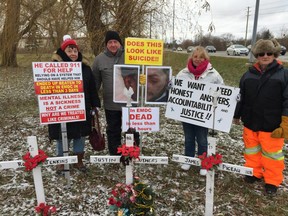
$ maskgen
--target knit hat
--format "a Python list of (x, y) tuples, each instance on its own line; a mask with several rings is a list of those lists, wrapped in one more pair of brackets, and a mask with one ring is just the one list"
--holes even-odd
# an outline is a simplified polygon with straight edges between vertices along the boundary
[(76, 46), (77, 50), (79, 50), (78, 46), (75, 40), (72, 39), (70, 35), (64, 35), (63, 37), (63, 41), (61, 45), (61, 49), (64, 51), (65, 50), (67, 46), (72, 45)]
[(255, 43), (255, 44), (252, 49), (252, 52), (255, 57), (257, 57), (257, 54), (262, 53), (269, 52), (273, 53), (276, 58), (279, 56), (281, 50), (281, 46), (280, 45), (277, 41), (276, 39), (267, 40), (261, 39)]
[(107, 45), (108, 41), (111, 40), (117, 40), (122, 46), (122, 41), (118, 33), (119, 32), (109, 30), (109, 31), (106, 32), (105, 41), (105, 45)]

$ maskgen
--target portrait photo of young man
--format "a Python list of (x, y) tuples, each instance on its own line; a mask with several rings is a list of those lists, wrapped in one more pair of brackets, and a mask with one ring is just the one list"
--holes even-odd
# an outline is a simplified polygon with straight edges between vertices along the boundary
[(172, 71), (171, 67), (147, 66), (146, 69), (146, 80), (145, 99), (145, 103), (148, 104), (166, 104), (168, 99), (169, 92), (169, 88), (168, 85), (172, 75)]

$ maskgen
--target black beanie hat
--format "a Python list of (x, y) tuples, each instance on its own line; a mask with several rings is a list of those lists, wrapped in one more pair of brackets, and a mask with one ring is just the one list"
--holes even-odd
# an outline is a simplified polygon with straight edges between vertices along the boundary
[(107, 45), (108, 41), (111, 40), (116, 40), (122, 45), (123, 45), (122, 42), (122, 41), (118, 33), (119, 32), (109, 30), (109, 31), (106, 32), (105, 41), (105, 45)]

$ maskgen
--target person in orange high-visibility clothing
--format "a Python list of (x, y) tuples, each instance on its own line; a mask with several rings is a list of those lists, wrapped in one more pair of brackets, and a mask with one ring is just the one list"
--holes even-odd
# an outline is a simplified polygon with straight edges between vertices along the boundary
[(245, 148), (244, 153), (244, 157), (246, 161), (245, 166), (253, 168), (253, 176), (245, 176), (244, 180), (249, 183), (253, 183), (259, 181), (263, 178), (265, 183), (265, 192), (269, 195), (275, 195), (279, 186), (283, 182), (284, 159), (284, 155), (282, 151), (284, 143), (284, 138), (288, 138), (288, 70), (283, 68), (282, 63), (276, 60), (280, 53), (281, 49), (280, 45), (275, 39), (269, 40), (259, 39), (251, 50), (257, 61), (242, 77), (240, 81), (240, 100), (237, 104), (234, 116), (234, 123), (239, 124), (241, 119), (244, 125), (243, 137)]

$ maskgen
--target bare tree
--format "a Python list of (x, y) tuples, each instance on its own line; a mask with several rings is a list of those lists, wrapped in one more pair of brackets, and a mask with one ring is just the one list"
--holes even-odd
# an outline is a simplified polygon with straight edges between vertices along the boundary
[(89, 37), (91, 40), (91, 47), (93, 51), (94, 55), (96, 55), (102, 50), (104, 39), (104, 34), (107, 30), (111, 29), (115, 30), (119, 32), (121, 37), (124, 38), (130, 36), (144, 36), (143, 32), (147, 29), (148, 22), (147, 18), (151, 12), (155, 11), (159, 5), (159, 1), (157, 4), (152, 0), (96, 0), (92, 1), (88, 0), (81, 0), (85, 21)]
[(16, 53), (19, 37), (18, 33), (19, 29), (20, 11), (20, 1), (16, 0), (7, 0), (6, 5), (7, 5), (6, 14), (6, 18), (4, 22), (3, 32), (2, 33), (0, 38), (2, 47), (2, 61), (1, 65), (6, 66), (12, 66), (16, 67), (17, 66)]
[[(17, 66), (17, 57), (16, 59), (17, 48), (20, 38), (31, 30), (36, 21), (42, 13), (55, 4), (56, 0), (43, 0), (43, 2), (37, 1), (38, 2), (32, 1), (6, 0), (6, 9), (4, 25), (3, 30), (1, 34), (0, 40), (3, 47), (1, 51), (2, 59), (1, 66)], [(33, 13), (29, 14), (26, 13), (20, 14), (21, 10), (21, 5), (24, 9), (22, 10), (30, 8)], [(28, 7), (29, 3), (34, 5), (34, 7)], [(35, 11), (35, 9), (35, 5), (39, 5), (39, 9), (38, 7)]]
[(91, 1), (89, 0), (81, 0), (81, 4), (83, 9), (84, 17), (85, 22), (88, 33), (88, 37), (89, 37), (91, 43), (91, 47), (95, 56), (96, 55), (101, 51), (101, 45), (103, 40), (103, 36), (106, 29), (104, 24), (102, 21), (102, 13), (103, 15), (102, 2), (104, 1), (98, 0)]

